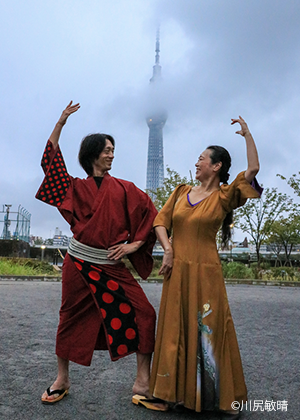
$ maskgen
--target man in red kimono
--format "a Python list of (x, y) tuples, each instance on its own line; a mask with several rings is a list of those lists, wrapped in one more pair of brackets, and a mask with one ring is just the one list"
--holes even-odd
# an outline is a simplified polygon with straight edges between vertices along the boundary
[(144, 280), (150, 274), (152, 267), (152, 249), (156, 239), (151, 227), (157, 212), (148, 195), (143, 192), (130, 182), (111, 177), (108, 172), (111, 168), (114, 155), (114, 138), (105, 134), (93, 134), (84, 138), (81, 144), (79, 155), (79, 162), (88, 175), (87, 179), (73, 178), (68, 173), (58, 144), (62, 128), (70, 115), (79, 109), (79, 104), (72, 105), (72, 100), (60, 117), (47, 143), (42, 160), (42, 165), (45, 175), (44, 180), (35, 197), (56, 207), (69, 224), (73, 235), (63, 264), (62, 281), (62, 302), (56, 342), (56, 350), (58, 365), (58, 374), (55, 381), (42, 396), (42, 403), (53, 404), (66, 396), (70, 387), (69, 374), (69, 360), (89, 367), (94, 349), (107, 349), (113, 361), (132, 353), (137, 352), (137, 375), (133, 388), (134, 393), (149, 396), (149, 379), (151, 355), (154, 349), (155, 319), (155, 312), (145, 295), (142, 289), (121, 260), (126, 254), (139, 274)]

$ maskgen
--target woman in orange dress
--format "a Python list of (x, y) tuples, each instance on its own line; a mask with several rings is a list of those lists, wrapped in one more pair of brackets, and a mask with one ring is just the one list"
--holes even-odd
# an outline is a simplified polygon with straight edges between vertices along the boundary
[[(229, 153), (221, 146), (210, 146), (200, 156), (196, 165), (196, 179), (200, 182), (199, 186), (180, 185), (174, 191), (154, 222), (155, 231), (164, 251), (163, 261), (160, 273), (164, 275), (164, 279), (153, 364), (150, 385), (150, 391), (154, 397), (169, 403), (175, 403), (198, 412), (205, 410), (221, 410), (222, 418), (239, 418), (239, 410), (233, 410), (232, 402), (237, 401), (241, 403), (247, 401), (247, 393), (236, 335), (227, 297), (221, 266), (216, 244), (216, 235), (221, 225), (224, 245), (229, 241), (232, 218), (232, 210), (244, 204), (248, 198), (258, 198), (262, 190), (256, 182), (255, 177), (259, 170), (259, 162), (255, 143), (245, 121), (240, 117), (232, 120), (232, 124), (239, 123), (242, 128), (236, 132), (245, 138), (247, 152), (248, 168), (239, 174), (231, 184), (227, 185), (231, 160)], [(151, 409), (166, 409), (166, 404), (151, 404), (148, 399), (147, 407)], [(172, 229), (172, 245), (168, 239)]]

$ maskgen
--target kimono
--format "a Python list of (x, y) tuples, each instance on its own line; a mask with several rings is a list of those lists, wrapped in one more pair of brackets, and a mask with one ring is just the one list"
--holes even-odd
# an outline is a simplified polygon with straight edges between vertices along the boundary
[[(96, 264), (74, 257), (67, 253), (63, 263), (62, 282), (62, 300), (56, 344), (56, 354), (60, 357), (86, 366), (90, 365), (94, 349), (108, 349), (113, 361), (137, 351), (144, 354), (152, 353), (154, 346), (155, 322), (156, 317), (155, 312), (138, 283), (122, 262), (114, 265)], [(151, 272), (153, 262), (151, 253), (155, 240), (152, 224), (157, 212), (149, 196), (137, 188), (133, 183), (112, 177), (106, 172), (99, 189), (93, 177), (90, 176), (86, 179), (74, 178), (69, 175), (59, 146), (55, 149), (48, 140), (41, 163), (45, 177), (36, 195), (37, 199), (56, 207), (68, 223), (75, 239), (82, 244), (95, 248), (107, 250), (111, 246), (126, 242), (145, 241), (138, 251), (128, 256), (135, 269), (142, 279), (146, 279)]]

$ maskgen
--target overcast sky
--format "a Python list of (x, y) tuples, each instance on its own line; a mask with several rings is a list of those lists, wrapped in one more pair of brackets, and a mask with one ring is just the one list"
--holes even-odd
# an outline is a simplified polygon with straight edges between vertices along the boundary
[(230, 151), (233, 161), (231, 179), (246, 167), (245, 145), (242, 137), (234, 134), (237, 128), (230, 125), (230, 119), (241, 115), (247, 122), (256, 141), (262, 167), (257, 179), (266, 187), (276, 186), (282, 191), (294, 195), (275, 174), (279, 173), (288, 176), (299, 171), (300, 51), (300, 2), (289, 0), (218, 1), (214, 0), (66, 0), (0, 0), (0, 93), (0, 183), (0, 211), (3, 204), (13, 204), (12, 210), (17, 211), (19, 203), (31, 213), (31, 234), (46, 237), (53, 236), (56, 226), (70, 236), (68, 227), (56, 209), (38, 201), (34, 197), (43, 177), (40, 160), (45, 143), (62, 111), (71, 99), (81, 104), (80, 110), (69, 118), (61, 137), (61, 147), (70, 175), (81, 177), (85, 176), (77, 161), (79, 143), (85, 135), (94, 132), (107, 132), (116, 138), (116, 152), (111, 175), (133, 181), (140, 189), (145, 189), (146, 177), (148, 130), (145, 120), (149, 98), (149, 83), (155, 58), (156, 28), (160, 25), (161, 52), (160, 57), (163, 80), (163, 100), (169, 116), (164, 129), (164, 163), (186, 177), (192, 169), (200, 153), (210, 144), (220, 144)]

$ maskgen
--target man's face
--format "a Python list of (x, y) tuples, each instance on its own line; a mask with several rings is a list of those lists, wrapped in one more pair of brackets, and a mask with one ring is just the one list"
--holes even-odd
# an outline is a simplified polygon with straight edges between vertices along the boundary
[(104, 148), (97, 159), (94, 161), (93, 166), (93, 175), (96, 176), (103, 176), (105, 172), (110, 170), (112, 165), (112, 162), (114, 158), (114, 147), (110, 141), (106, 139), (106, 143)]

